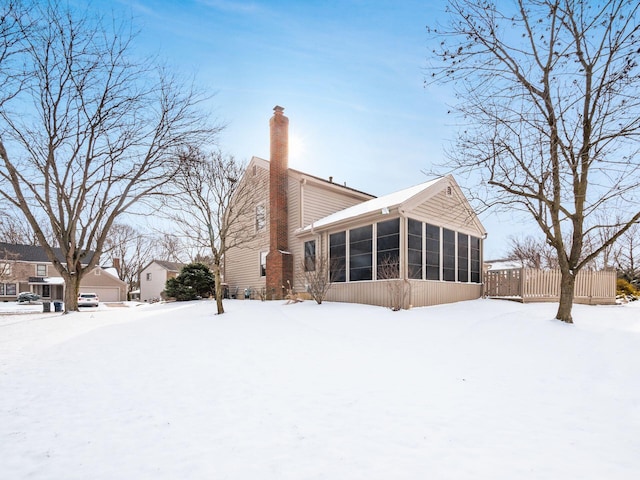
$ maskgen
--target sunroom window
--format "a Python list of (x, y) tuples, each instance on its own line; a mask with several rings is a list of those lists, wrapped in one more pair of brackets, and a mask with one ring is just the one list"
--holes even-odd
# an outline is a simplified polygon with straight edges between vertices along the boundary
[(394, 219), (377, 223), (377, 232), (376, 237), (377, 245), (376, 249), (377, 259), (377, 279), (392, 279), (399, 278), (400, 236), (399, 227), (400, 229), (400, 219)]
[(353, 281), (372, 280), (372, 249), (373, 245), (372, 236), (372, 225), (365, 226), (349, 230), (349, 280)]
[(448, 281), (456, 281), (456, 236), (454, 231), (444, 228), (443, 229), (443, 280)]
[(457, 248), (458, 252), (458, 282), (468, 282), (469, 277), (468, 275), (469, 267), (468, 262), (469, 258), (469, 254), (468, 235), (460, 233), (458, 233), (458, 244)]
[(346, 232), (342, 232), (334, 233), (329, 236), (330, 260), (330, 280), (333, 282), (346, 282)]

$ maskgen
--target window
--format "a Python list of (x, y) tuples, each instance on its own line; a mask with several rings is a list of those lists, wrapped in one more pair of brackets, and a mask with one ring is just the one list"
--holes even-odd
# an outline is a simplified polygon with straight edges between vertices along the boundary
[(5, 284), (5, 295), (7, 296), (16, 295), (16, 285), (15, 283), (11, 283), (9, 284)]
[(456, 236), (454, 231), (444, 228), (443, 229), (443, 280), (448, 281), (456, 281)]
[(266, 224), (266, 212), (264, 204), (258, 204), (256, 207), (256, 214), (255, 221), (256, 231), (260, 231), (265, 228)]
[(12, 265), (9, 263), (0, 263), (0, 275), (3, 277), (7, 277), (11, 275), (12, 273)]
[(458, 282), (468, 282), (469, 280), (468, 269), (469, 271), (469, 252), (468, 235), (460, 233), (458, 233), (458, 244), (457, 248), (458, 254)]
[(408, 254), (408, 278), (415, 279), (422, 279), (423, 265), (423, 250), (422, 246), (423, 242), (423, 231), (422, 222), (412, 219), (408, 219), (408, 240), (407, 244)]
[(94, 269), (94, 275), (100, 275), (101, 273), (101, 267), (100, 269), (99, 267)]
[(471, 236), (470, 239), (470, 271), (471, 277), (470, 281), (474, 283), (480, 283), (480, 238)]
[(252, 175), (255, 176), (257, 175), (257, 166), (254, 164), (252, 167)]
[(260, 252), (260, 276), (262, 277), (266, 277), (266, 273), (267, 257), (268, 252)]
[(368, 225), (360, 228), (353, 229), (349, 231), (349, 280), (353, 281), (372, 280), (372, 249), (373, 245), (372, 238), (372, 225)]
[(151, 281), (152, 279), (152, 273), (146, 273), (146, 279), (147, 281)]
[(345, 231), (329, 235), (329, 245), (330, 251), (329, 255), (330, 259), (330, 280), (333, 282), (346, 282), (346, 233)]
[(311, 240), (313, 241), (308, 241), (304, 243), (304, 270), (308, 272), (315, 271), (316, 267), (316, 244), (315, 240)]
[(36, 276), (39, 277), (46, 277), (47, 275), (47, 265), (39, 264), (36, 267)]
[(377, 223), (376, 247), (377, 259), (377, 279), (399, 278), (399, 262), (400, 234), (399, 232), (400, 222), (399, 218)]
[(50, 285), (43, 285), (42, 288), (42, 297), (45, 298), (50, 298), (51, 296), (51, 292)]
[(441, 280), (440, 265), (440, 227), (429, 224), (426, 224), (426, 280)]
[(3, 296), (4, 294), (5, 289), (5, 285), (6, 284), (0, 283), (0, 296)]

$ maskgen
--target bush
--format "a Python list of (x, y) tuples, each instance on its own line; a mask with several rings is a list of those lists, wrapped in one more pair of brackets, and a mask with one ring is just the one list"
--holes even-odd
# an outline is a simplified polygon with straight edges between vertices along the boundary
[(214, 291), (215, 282), (213, 274), (206, 265), (199, 263), (193, 263), (185, 266), (177, 277), (167, 280), (165, 287), (166, 296), (174, 298), (178, 301), (187, 301), (210, 296)]
[(626, 280), (618, 277), (616, 285), (617, 289), (616, 293), (617, 297), (623, 297), (629, 300), (636, 300), (640, 294), (636, 288), (636, 287)]

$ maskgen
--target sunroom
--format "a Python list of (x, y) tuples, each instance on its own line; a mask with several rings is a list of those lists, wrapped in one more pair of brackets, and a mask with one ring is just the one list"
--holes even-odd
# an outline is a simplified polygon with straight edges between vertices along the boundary
[(482, 295), (482, 249), (486, 232), (451, 175), (371, 200), (326, 217), (302, 229), (298, 234), (304, 245), (302, 269), (315, 269), (319, 262), (324, 262), (332, 285), (327, 295), (327, 300), (369, 304), (402, 308), (431, 305), (478, 298)]

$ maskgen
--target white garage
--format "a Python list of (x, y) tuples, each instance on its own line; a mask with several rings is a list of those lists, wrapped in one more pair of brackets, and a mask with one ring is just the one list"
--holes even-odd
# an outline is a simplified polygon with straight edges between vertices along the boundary
[(96, 267), (92, 272), (84, 276), (81, 282), (80, 292), (93, 293), (97, 294), (101, 302), (119, 302), (127, 300), (127, 283), (117, 278), (117, 272), (112, 273), (108, 269), (104, 269), (100, 267)]

